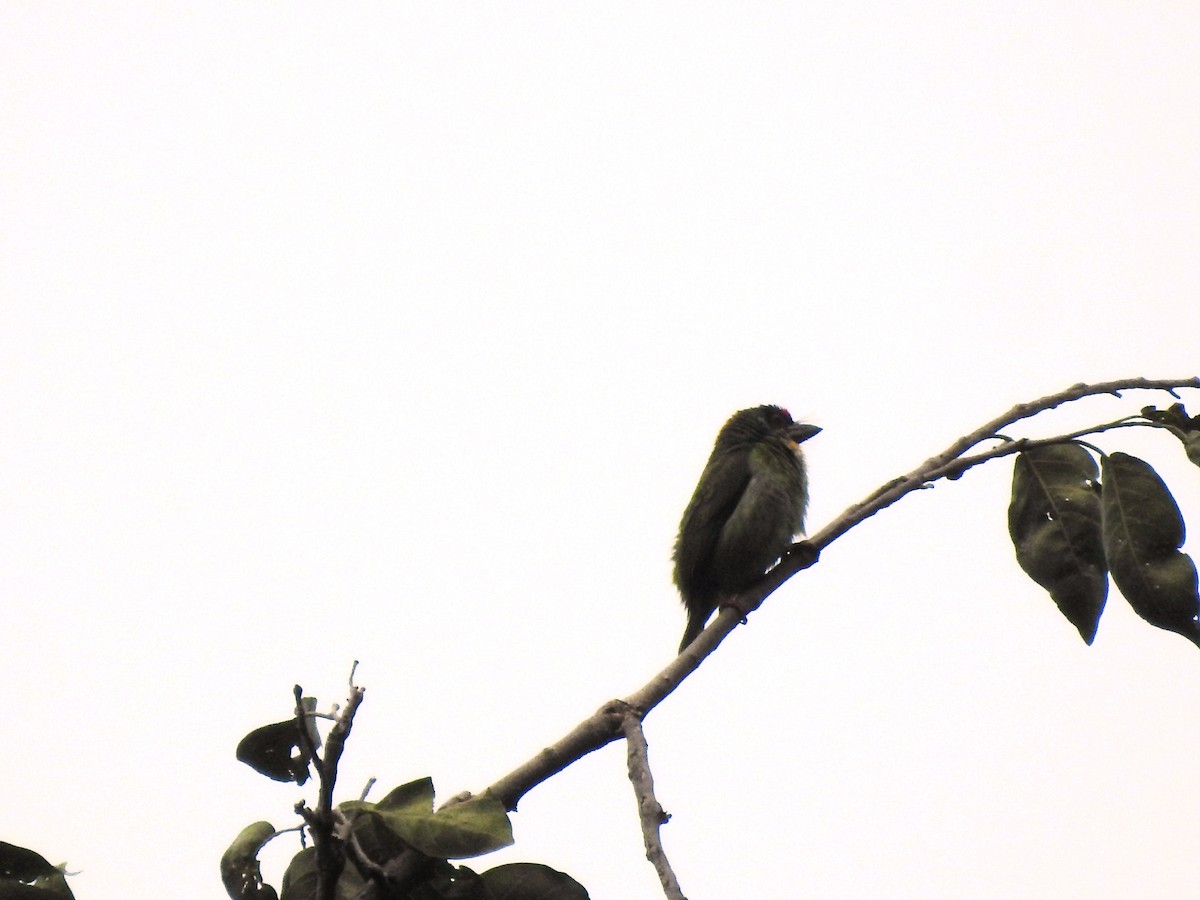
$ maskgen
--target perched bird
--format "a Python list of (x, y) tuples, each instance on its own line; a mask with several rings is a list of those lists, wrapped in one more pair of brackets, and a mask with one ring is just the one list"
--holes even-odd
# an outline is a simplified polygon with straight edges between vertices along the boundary
[(721, 429), (693, 496), (684, 511), (674, 549), (674, 580), (689, 615), (680, 653), (700, 634), (713, 611), (752, 585), (781, 557), (802, 529), (808, 496), (804, 458), (799, 445), (822, 430), (817, 426), (794, 422), (789, 413), (779, 406), (765, 405), (736, 412)]

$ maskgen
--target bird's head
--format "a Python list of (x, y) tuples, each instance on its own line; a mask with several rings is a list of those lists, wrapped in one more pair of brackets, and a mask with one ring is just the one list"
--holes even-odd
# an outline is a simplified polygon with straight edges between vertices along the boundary
[(765, 405), (739, 411), (729, 419), (718, 437), (718, 443), (740, 443), (773, 440), (781, 441), (794, 452), (799, 451), (799, 445), (820, 432), (822, 428), (809, 424), (795, 422), (787, 410), (776, 405)]

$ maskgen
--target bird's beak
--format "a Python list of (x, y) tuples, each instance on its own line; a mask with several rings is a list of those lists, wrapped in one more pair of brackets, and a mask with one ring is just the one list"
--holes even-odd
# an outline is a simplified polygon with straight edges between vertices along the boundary
[(795, 423), (787, 429), (787, 436), (796, 446), (813, 437), (823, 430), (819, 427), (814, 425), (802, 423)]

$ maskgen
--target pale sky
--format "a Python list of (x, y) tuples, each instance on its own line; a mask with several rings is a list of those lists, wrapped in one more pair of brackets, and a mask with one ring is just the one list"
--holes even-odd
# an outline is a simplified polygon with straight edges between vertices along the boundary
[[(6, 706), (0, 838), (67, 863), (80, 900), (221, 897), (217, 859), (242, 827), (261, 818), (286, 828), (305, 789), (268, 782), (233, 759), (245, 731), (289, 715), (294, 682), (328, 705), (342, 701), (352, 660), (367, 691), (342, 767), (341, 800), (431, 774), (442, 798), (487, 786), (613, 697), (631, 693), (671, 659), (685, 620), (669, 575), (673, 533), (720, 424), (736, 408), (774, 402), (825, 428), (810, 444), (810, 530), (1007, 407), (1082, 381), (1200, 374), (1200, 7), (1187, 3), (609, 3), (131, 4), (6, 3), (0, 10), (0, 595), (5, 613), (0, 683)], [(1200, 650), (1137, 619), (1114, 589), (1091, 649), (1013, 562), (1005, 515), (1012, 464), (1001, 461), (908, 499), (835, 542), (818, 565), (787, 584), (645, 723), (671, 860), (690, 898), (1193, 897), (1200, 823)], [(643, 850), (621, 745), (610, 746), (530, 793), (513, 819), (516, 847), (466, 864), (536, 861), (570, 872), (599, 900), (661, 897)], [(1200, 474), (1163, 432), (1097, 438), (1153, 462), (1200, 529)], [(1171, 398), (1138, 394), (1093, 402), (1013, 433), (1051, 435)], [(281, 837), (264, 857), (273, 884), (298, 842)]]

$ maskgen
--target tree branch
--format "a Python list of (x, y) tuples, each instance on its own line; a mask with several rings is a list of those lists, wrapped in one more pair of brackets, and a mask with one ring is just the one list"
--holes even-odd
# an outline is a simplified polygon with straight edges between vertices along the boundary
[[(581, 722), (556, 743), (544, 748), (531, 759), (486, 789), (484, 793), (492, 795), (503, 802), (507, 810), (515, 811), (520, 798), (531, 789), (585, 755), (611, 743), (621, 735), (622, 702), (614, 700), (605, 704), (595, 713)], [(467, 799), (470, 794), (455, 796), (454, 801)]]
[(365, 690), (354, 685), (351, 679), (350, 693), (346, 707), (338, 713), (326, 739), (324, 758), (318, 755), (315, 742), (308, 731), (307, 713), (303, 708), (301, 687), (297, 684), (294, 689), (301, 728), (301, 744), (318, 774), (319, 785), (316, 811), (308, 809), (302, 801), (295, 808), (311, 829), (316, 854), (317, 882), (316, 897), (320, 900), (333, 900), (337, 883), (345, 864), (344, 852), (335, 834), (336, 826), (333, 801), (338, 765), (358, 707), (362, 701)]
[(661, 842), (660, 828), (670, 817), (655, 798), (653, 780), (648, 761), (648, 746), (638, 715), (631, 708), (622, 720), (622, 728), (627, 744), (627, 761), (629, 777), (634, 789), (647, 857), (656, 870), (665, 895), (670, 900), (686, 900), (681, 888), (667, 858)]
[(905, 475), (891, 480), (862, 501), (851, 506), (807, 541), (796, 544), (780, 563), (765, 576), (759, 590), (750, 593), (757, 602), (745, 604), (750, 612), (793, 575), (813, 563), (794, 558), (794, 550), (808, 543), (819, 551), (856, 525), (891, 505), (910, 492), (924, 488), (939, 478), (956, 477), (967, 469), (989, 459), (1017, 452), (1025, 448), (1069, 439), (1119, 426), (1120, 422), (1082, 430), (1068, 435), (1045, 439), (1023, 439), (1011, 442), (964, 460), (960, 458), (965, 452), (982, 442), (996, 437), (1000, 431), (1022, 420), (1065, 403), (1089, 396), (1112, 394), (1120, 398), (1120, 391), (1138, 389), (1166, 391), (1177, 398), (1176, 389), (1200, 388), (1200, 376), (1186, 379), (1149, 380), (1140, 377), (1093, 384), (1081, 383), (1031, 402), (1017, 405), (958, 440)]
[[(980, 443), (997, 437), (1000, 431), (1031, 416), (1084, 397), (1109, 394), (1119, 397), (1124, 390), (1163, 390), (1178, 398), (1177, 389), (1200, 388), (1200, 377), (1158, 380), (1131, 378), (1093, 384), (1079, 383), (1065, 390), (1015, 406), (961, 438), (908, 473), (891, 480), (848, 509), (806, 541), (794, 544), (775, 567), (765, 574), (757, 586), (738, 599), (747, 612), (757, 609), (763, 601), (794, 575), (817, 562), (821, 550), (855, 526), (896, 502), (900, 498), (941, 478), (957, 477), (970, 468), (991, 459), (1044, 443), (1051, 443), (1122, 425), (1118, 422), (1055, 438), (1014, 440), (962, 460), (963, 454)], [(513, 811), (526, 792), (578, 759), (622, 737), (623, 709), (631, 706), (641, 720), (699, 666), (744, 617), (736, 608), (723, 608), (703, 633), (642, 688), (622, 701), (610, 701), (559, 740), (485, 790)]]

